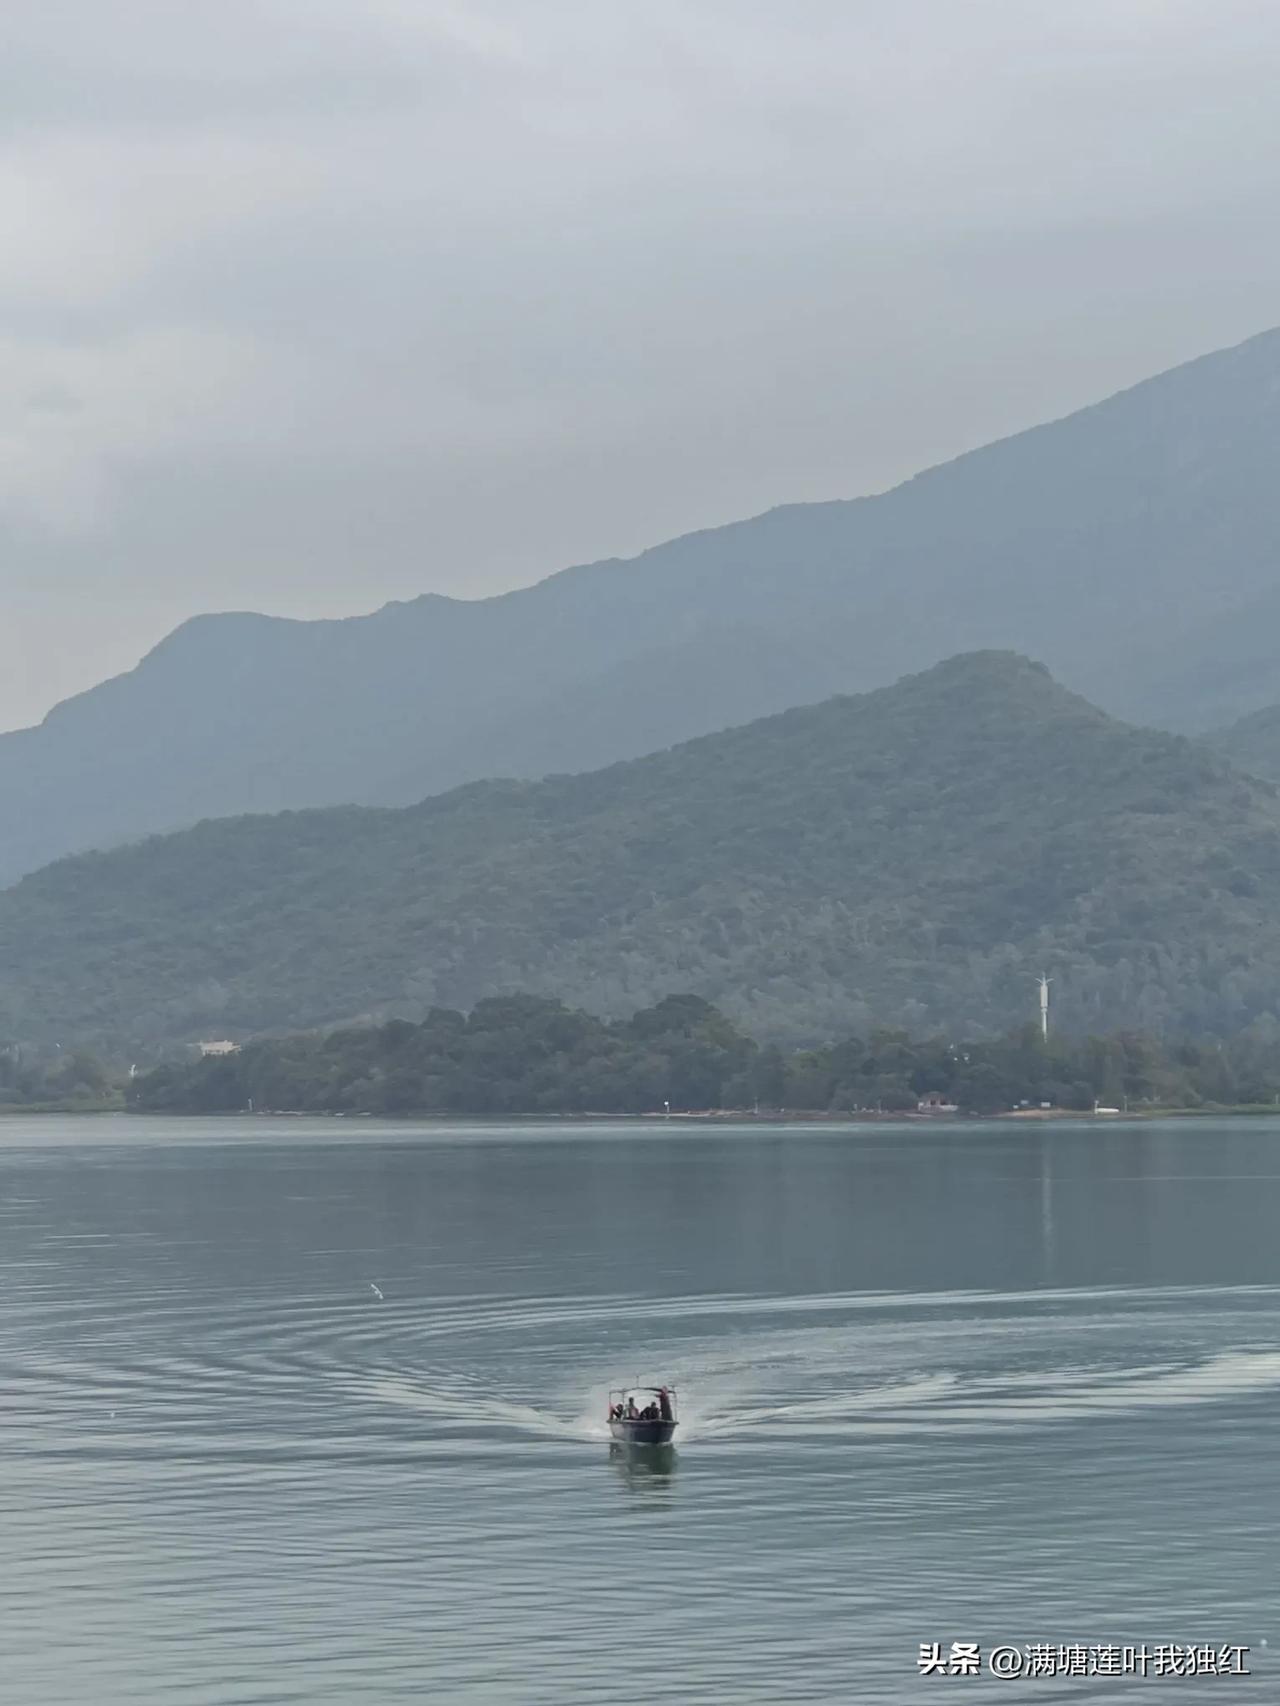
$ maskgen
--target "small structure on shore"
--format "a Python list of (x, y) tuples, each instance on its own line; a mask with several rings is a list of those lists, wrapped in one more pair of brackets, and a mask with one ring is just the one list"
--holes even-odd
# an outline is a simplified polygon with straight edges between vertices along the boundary
[(1049, 1031), (1049, 1007), (1050, 1003), (1049, 988), (1052, 981), (1046, 974), (1041, 974), (1037, 980), (1039, 991), (1039, 1017), (1042, 1040), (1047, 1042)]

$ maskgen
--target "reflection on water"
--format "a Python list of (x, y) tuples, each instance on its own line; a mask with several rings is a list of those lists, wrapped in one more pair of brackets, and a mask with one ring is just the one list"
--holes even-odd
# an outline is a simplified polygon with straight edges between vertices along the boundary
[(671, 1484), (678, 1467), (678, 1455), (675, 1446), (633, 1446), (612, 1442), (609, 1448), (610, 1461), (624, 1486), (632, 1493), (667, 1495), (672, 1491)]
[[(614, 1673), (643, 1675), (647, 1701), (911, 1701), (920, 1697), (914, 1657), (922, 1639), (1247, 1643), (1255, 1676), (1232, 1681), (1233, 1701), (1274, 1700), (1272, 1584), (1280, 1561), (1274, 1446), (1280, 1385), (1280, 1277), (1273, 1240), (1280, 1195), (1280, 1124), (782, 1132), (482, 1131), (424, 1134), (365, 1126), (353, 1141), (324, 1124), (21, 1122), (0, 1126), (0, 1437), (5, 1453), (0, 1589), (6, 1697), (28, 1706), (291, 1701), (587, 1702)], [(679, 1444), (639, 1449), (609, 1440), (604, 1395), (640, 1368), (680, 1389)], [(1187, 1683), (1146, 1679), (1143, 1700), (1190, 1699)], [(1089, 1700), (1129, 1699), (1133, 1679), (1096, 1679)]]

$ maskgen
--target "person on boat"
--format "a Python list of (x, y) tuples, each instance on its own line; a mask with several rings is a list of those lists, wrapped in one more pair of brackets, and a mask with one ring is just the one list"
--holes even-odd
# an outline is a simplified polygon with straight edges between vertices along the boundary
[(634, 1396), (628, 1396), (626, 1404), (626, 1419), (630, 1420), (636, 1419), (638, 1414), (634, 1398)]
[(672, 1421), (673, 1415), (670, 1397), (668, 1390), (665, 1386), (659, 1390), (658, 1401), (660, 1418), (665, 1422)]

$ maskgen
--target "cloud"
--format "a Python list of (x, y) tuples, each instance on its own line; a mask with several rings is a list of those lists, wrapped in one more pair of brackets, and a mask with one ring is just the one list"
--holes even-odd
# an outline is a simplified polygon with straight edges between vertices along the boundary
[(57, 342), (0, 337), (0, 507), (56, 534), (90, 535), (106, 521), (116, 479), (126, 469), (151, 459), (204, 454), (215, 441), (238, 441), (243, 413), (262, 395), (271, 360), (240, 338), (203, 329), (157, 328), (116, 337)]
[[(1061, 7), (917, 0), (388, 0), (12, 0), (0, 81), (0, 537), (14, 625), (0, 640), (0, 724), (45, 708), (38, 670), (5, 700), (6, 663), (60, 608), (67, 651), (57, 689), (128, 662), (172, 611), (241, 603), (305, 612), (358, 607), (433, 587), (474, 593), (789, 499), (854, 494), (1257, 328), (1274, 317), (1280, 238), (1273, 231), (1280, 123), (1273, 99), (1280, 12), (1257, 0), (1087, 0)], [(109, 647), (85, 608), (108, 587), (117, 613)]]

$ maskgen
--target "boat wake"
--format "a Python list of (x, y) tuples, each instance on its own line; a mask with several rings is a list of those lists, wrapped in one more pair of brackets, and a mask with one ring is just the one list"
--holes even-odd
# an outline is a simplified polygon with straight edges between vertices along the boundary
[[(1245, 1401), (1280, 1390), (1280, 1348), (1246, 1341), (1246, 1330), (1259, 1324), (1249, 1295), (1234, 1314), (1217, 1293), (1213, 1309), (1197, 1309), (1196, 1294), (1091, 1293), (1040, 1298), (968, 1294), (932, 1300), (847, 1299), (843, 1321), (835, 1299), (811, 1300), (808, 1320), (799, 1319), (798, 1300), (757, 1300), (754, 1312), (729, 1299), (720, 1319), (710, 1303), (634, 1304), (627, 1359), (674, 1383), (680, 1392), (679, 1445), (747, 1444), (841, 1435), (853, 1441), (1088, 1422), (1169, 1407)], [(617, 1365), (585, 1367), (575, 1358), (569, 1308), (539, 1307), (544, 1329), (534, 1362), (513, 1356), (511, 1388), (496, 1392), (480, 1370), (440, 1365), (433, 1354), (438, 1328), (425, 1334), (423, 1366), (373, 1369), (344, 1376), (353, 1396), (430, 1417), (444, 1433), (465, 1432), (474, 1442), (504, 1430), (566, 1441), (607, 1441), (606, 1393), (620, 1379)]]
[[(148, 1297), (145, 1331), (128, 1338), (105, 1313), (75, 1360), (50, 1357), (39, 1339), (0, 1366), (5, 1414), (45, 1418), (26, 1441), (31, 1451), (81, 1450), (83, 1433), (64, 1438), (46, 1424), (52, 1415), (91, 1432), (98, 1449), (118, 1454), (144, 1447), (134, 1423), (162, 1400), (176, 1450), (226, 1455), (228, 1448), (298, 1455), (301, 1416), (315, 1417), (307, 1449), (318, 1455), (431, 1449), (502, 1452), (514, 1438), (594, 1445), (609, 1441), (605, 1397), (622, 1380), (670, 1381), (679, 1392), (678, 1447), (747, 1451), (837, 1438), (847, 1445), (1061, 1425), (1090, 1425), (1182, 1407), (1272, 1405), (1280, 1389), (1275, 1287), (1149, 1288), (1012, 1293), (847, 1294), (803, 1297), (537, 1298), (310, 1295), (283, 1301), (265, 1296), (213, 1320), (187, 1299)], [(156, 1449), (152, 1424), (144, 1448)]]

